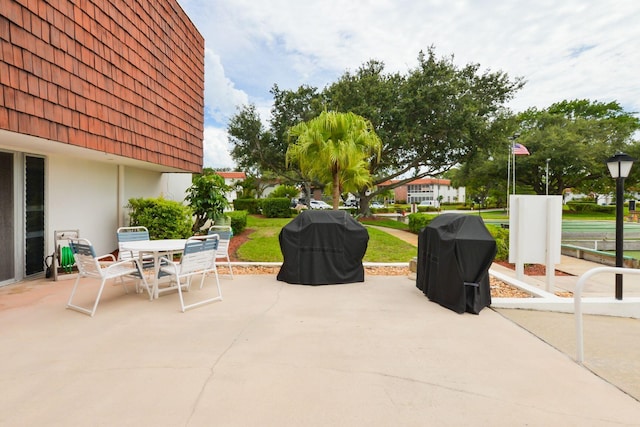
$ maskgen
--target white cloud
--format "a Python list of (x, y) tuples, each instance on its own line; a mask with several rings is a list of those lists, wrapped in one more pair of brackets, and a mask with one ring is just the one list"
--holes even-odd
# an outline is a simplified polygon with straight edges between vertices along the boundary
[(219, 168), (229, 168), (233, 169), (235, 165), (230, 155), (230, 149), (228, 141), (228, 135), (225, 129), (208, 126), (204, 130), (204, 167)]
[(237, 107), (248, 103), (248, 95), (244, 92), (235, 88), (234, 84), (225, 74), (224, 67), (220, 61), (220, 57), (210, 49), (205, 49), (205, 114), (219, 124), (225, 124), (230, 117), (236, 112)]
[(640, 65), (640, 53), (636, 41), (640, 39), (640, 3), (636, 0), (619, 0), (613, 3), (599, 0), (541, 0), (534, 2), (527, 0), (500, 1), (478, 0), (361, 0), (354, 2), (339, 0), (233, 0), (178, 0), (206, 39), (206, 109), (218, 127), (223, 127), (238, 105), (254, 102), (263, 116), (268, 115), (271, 101), (269, 91), (275, 83), (283, 89), (294, 89), (303, 83), (321, 88), (335, 81), (347, 69), (354, 70), (370, 59), (382, 60), (390, 71), (404, 72), (415, 65), (418, 52), (434, 46), (439, 57), (453, 55), (456, 64), (479, 63), (482, 70), (503, 71), (514, 77), (522, 77), (528, 82), (509, 105), (518, 112), (532, 106), (544, 108), (555, 102), (579, 98), (603, 101), (617, 100), (627, 111), (640, 111), (640, 87), (637, 76)]

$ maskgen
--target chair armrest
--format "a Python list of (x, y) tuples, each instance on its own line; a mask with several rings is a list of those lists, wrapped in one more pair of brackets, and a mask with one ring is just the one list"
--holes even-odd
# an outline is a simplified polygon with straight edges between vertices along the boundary
[(159, 268), (159, 278), (162, 274), (162, 273), (164, 269), (165, 274), (171, 274), (166, 271), (168, 270), (172, 270), (174, 275), (178, 276), (179, 272), (178, 271), (180, 264), (173, 261), (166, 257), (161, 257), (159, 260), (160, 265)]
[(124, 260), (110, 263), (106, 267), (107, 271), (109, 269), (113, 269), (117, 268), (121, 266), (129, 265), (131, 269), (135, 269), (142, 273), (142, 269), (138, 259), (131, 259), (129, 260)]

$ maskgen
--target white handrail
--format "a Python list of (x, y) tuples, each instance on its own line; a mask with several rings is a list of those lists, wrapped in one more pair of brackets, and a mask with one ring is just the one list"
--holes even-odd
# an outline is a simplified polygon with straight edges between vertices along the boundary
[(577, 352), (576, 359), (578, 363), (582, 364), (584, 360), (583, 325), (582, 318), (582, 306), (581, 301), (582, 289), (588, 279), (597, 274), (609, 272), (619, 274), (640, 274), (640, 269), (616, 267), (597, 267), (587, 271), (578, 280), (574, 293), (574, 311), (576, 326), (576, 336)]

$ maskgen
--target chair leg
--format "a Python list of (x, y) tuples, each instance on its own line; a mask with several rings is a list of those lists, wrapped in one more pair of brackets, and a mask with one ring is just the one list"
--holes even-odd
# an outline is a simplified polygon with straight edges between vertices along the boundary
[(102, 279), (100, 287), (94, 304), (93, 308), (91, 312), (91, 317), (93, 317), (97, 308), (99, 301), (100, 298), (102, 293), (107, 279)]
[(191, 276), (187, 277), (184, 284), (182, 283), (181, 282), (179, 278), (176, 279), (177, 283), (177, 288), (179, 296), (181, 307), (181, 311), (184, 313), (187, 308), (189, 308), (189, 306), (185, 306), (183, 294), (182, 293), (183, 287), (186, 289), (184, 290), (188, 292), (190, 291), (191, 281)]
[(234, 279), (233, 272), (229, 256), (227, 253), (227, 262), (231, 278), (232, 279)]
[(181, 310), (181, 312), (185, 313), (185, 306), (183, 297), (182, 292), (182, 287), (179, 283), (177, 287), (180, 302)]
[[(217, 270), (214, 270), (215, 279), (219, 297), (220, 300), (222, 300), (221, 289), (220, 281), (219, 280), (219, 276)], [(233, 276), (232, 277), (233, 279)]]
[(67, 304), (67, 308), (82, 308), (72, 304), (72, 302), (73, 298), (77, 289), (81, 277), (82, 276), (78, 275), (75, 282)]
[(102, 280), (94, 303), (92, 309), (90, 309), (73, 304), (72, 301), (78, 286), (81, 277), (78, 276), (75, 283), (67, 305), (67, 309), (68, 308), (75, 310), (93, 317), (97, 308), (98, 304), (106, 282), (106, 278)]
[[(220, 301), (223, 299), (221, 293), (221, 288), (218, 274), (217, 269), (212, 270), (213, 271), (215, 278), (218, 293), (216, 297), (209, 298), (201, 301), (186, 305), (185, 306), (184, 301), (182, 298), (182, 294), (180, 292), (180, 301), (183, 314), (187, 310), (193, 308), (216, 301)], [(202, 289), (204, 282), (205, 278), (210, 271), (202, 274), (200, 289)]]
[(149, 286), (143, 274), (141, 278), (137, 283), (137, 287), (140, 287), (140, 283), (142, 283), (142, 287), (145, 288), (140, 291), (141, 292), (143, 292), (141, 291), (146, 290), (150, 300), (151, 302), (153, 299), (153, 292)]
[[(234, 279), (233, 272), (229, 256), (228, 257), (228, 253), (226, 256), (226, 267), (227, 267), (229, 271), (229, 276), (232, 278), (230, 279)], [(220, 259), (220, 263), (216, 262), (216, 265), (220, 265), (224, 263), (224, 260), (223, 255), (216, 259)]]

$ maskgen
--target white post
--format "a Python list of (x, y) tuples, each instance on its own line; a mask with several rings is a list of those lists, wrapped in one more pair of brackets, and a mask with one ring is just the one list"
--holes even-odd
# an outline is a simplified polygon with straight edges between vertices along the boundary
[(546, 253), (546, 291), (551, 293), (554, 292), (555, 266), (553, 262), (552, 251), (551, 245), (553, 241), (551, 223), (552, 225), (552, 204), (548, 197), (545, 202), (546, 206), (546, 243), (545, 247)]
[(524, 240), (523, 236), (525, 235), (524, 227), (525, 229), (525, 221), (522, 220), (523, 204), (523, 199), (515, 199), (515, 203), (518, 204), (516, 208), (519, 213), (516, 217), (516, 227), (517, 233), (516, 248), (516, 257), (515, 261), (516, 273), (516, 278), (519, 280), (524, 280), (524, 263), (523, 259), (524, 247)]
[(125, 202), (125, 167), (122, 165), (118, 165), (117, 170), (117, 209), (118, 227), (125, 226), (124, 209)]

